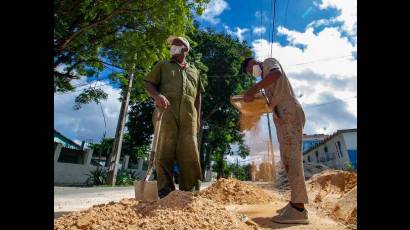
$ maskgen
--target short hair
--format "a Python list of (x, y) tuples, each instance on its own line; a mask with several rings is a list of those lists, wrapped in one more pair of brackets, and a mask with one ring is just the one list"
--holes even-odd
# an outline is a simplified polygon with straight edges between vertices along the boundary
[(245, 73), (246, 73), (246, 68), (249, 62), (254, 59), (253, 57), (249, 57), (245, 59), (242, 64), (242, 72)]

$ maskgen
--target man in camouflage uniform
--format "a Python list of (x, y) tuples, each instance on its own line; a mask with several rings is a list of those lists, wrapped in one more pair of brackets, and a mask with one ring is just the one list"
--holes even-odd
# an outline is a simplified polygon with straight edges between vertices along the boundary
[(244, 100), (248, 102), (253, 100), (255, 94), (264, 89), (270, 105), (273, 111), (273, 117), (277, 132), (278, 139), (280, 147), (280, 155), (286, 171), (291, 190), (291, 199), (288, 205), (287, 205), (279, 211), (280, 214), (272, 218), (273, 221), (278, 223), (301, 224), (309, 224), (308, 213), (304, 206), (308, 201), (307, 191), (304, 179), (304, 175), (302, 155), (301, 149), (303, 129), (305, 122), (305, 115), (303, 110), (295, 95), (292, 87), (280, 63), (275, 58), (269, 58), (260, 63), (253, 58), (247, 58), (243, 63), (243, 71), (256, 77), (260, 77), (263, 79), (250, 89), (244, 94)]

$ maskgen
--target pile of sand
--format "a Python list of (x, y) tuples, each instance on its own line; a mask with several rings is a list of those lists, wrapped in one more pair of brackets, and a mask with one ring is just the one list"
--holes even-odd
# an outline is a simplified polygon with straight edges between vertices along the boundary
[(307, 181), (307, 186), (309, 198), (312, 201), (313, 205), (322, 210), (327, 214), (345, 224), (357, 225), (357, 174), (350, 172), (338, 170), (327, 170), (315, 175), (311, 179)]
[(64, 215), (54, 221), (54, 229), (56, 230), (71, 229), (69, 230), (84, 229), (109, 229), (113, 227), (116, 229), (127, 229), (128, 226), (138, 223), (139, 219), (138, 215), (134, 209), (138, 202), (134, 199), (124, 199), (119, 202), (111, 202), (107, 204), (103, 205), (97, 205), (85, 211), (78, 212), (74, 212), (67, 215)]
[(112, 202), (106, 205), (94, 206), (86, 211), (78, 212), (63, 216), (55, 220), (54, 225), (54, 229), (136, 229), (218, 229), (251, 229), (255, 228), (245, 224), (242, 220), (240, 215), (229, 212), (222, 206), (204, 198), (192, 195), (190, 192), (174, 191), (164, 198), (155, 202), (139, 202), (132, 199), (124, 199), (117, 203)]
[(326, 170), (330, 169), (329, 167), (323, 164), (319, 163), (305, 163), (303, 164), (304, 170), (304, 175), (306, 180), (310, 179), (312, 176)]
[(357, 225), (357, 186), (356, 186), (347, 193), (337, 202), (332, 211), (332, 214), (334, 218), (339, 220), (348, 225)]
[[(326, 170), (329, 170), (329, 167), (323, 164), (319, 163), (305, 163), (303, 164), (304, 170), (304, 174), (305, 180), (309, 180), (312, 176)], [(281, 161), (278, 165), (278, 170), (276, 184), (278, 188), (283, 189), (290, 189), (289, 187), (288, 180), (285, 169), (282, 162)]]
[(200, 197), (194, 197), (191, 192), (174, 191), (164, 198), (154, 203), (138, 207), (138, 211), (145, 217), (139, 224), (135, 225), (135, 229), (161, 229), (161, 227), (166, 226), (166, 229), (226, 229), (253, 229), (242, 222), (240, 215), (229, 212), (222, 206), (210, 200)]
[(260, 188), (235, 179), (226, 179), (222, 178), (215, 182), (209, 187), (201, 191), (200, 192), (200, 196), (210, 199), (218, 203), (223, 204), (262, 204), (274, 201), (273, 195)]

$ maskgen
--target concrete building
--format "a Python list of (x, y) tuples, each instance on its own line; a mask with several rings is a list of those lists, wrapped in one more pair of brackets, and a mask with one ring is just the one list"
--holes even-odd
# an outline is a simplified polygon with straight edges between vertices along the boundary
[[(84, 142), (80, 146), (54, 129), (54, 185), (85, 185), (88, 177), (91, 171), (95, 171), (99, 167), (106, 170), (109, 168), (104, 166), (104, 164), (99, 164), (99, 158), (93, 158), (98, 162), (92, 162), (93, 156), (93, 149), (84, 149)], [(122, 156), (118, 165), (118, 169), (127, 169), (135, 173), (141, 177), (146, 174), (143, 168), (143, 161), (138, 162), (138, 169), (129, 169), (130, 157), (129, 155)]]
[(313, 146), (320, 143), (322, 141), (330, 135), (320, 134), (315, 134), (311, 135), (303, 134), (302, 143), (302, 152), (304, 152), (309, 149)]
[(311, 146), (303, 152), (303, 159), (304, 163), (320, 163), (332, 168), (345, 169), (346, 163), (350, 163), (354, 169), (357, 169), (357, 129), (346, 129), (344, 130), (339, 130), (333, 134), (329, 136), (317, 143)]
[(81, 146), (65, 136), (56, 130), (54, 128), (54, 142), (57, 143), (61, 143), (64, 148), (68, 148), (72, 149), (81, 150), (82, 148)]

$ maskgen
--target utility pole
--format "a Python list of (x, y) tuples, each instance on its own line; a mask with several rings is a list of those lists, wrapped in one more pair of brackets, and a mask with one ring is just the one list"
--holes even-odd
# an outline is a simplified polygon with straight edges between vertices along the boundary
[(276, 169), (275, 165), (274, 154), (272, 140), (271, 128), (270, 121), (269, 113), (266, 114), (268, 124), (269, 138), (269, 150), (271, 157), (272, 166), (273, 176), (273, 181), (277, 180), (276, 179)]
[(125, 97), (122, 102), (118, 121), (116, 130), (115, 139), (113, 145), (112, 151), (110, 157), (108, 175), (108, 184), (115, 187), (118, 168), (118, 163), (119, 163), (122, 146), (123, 136), (123, 132), (125, 125), (126, 118), (128, 107), (130, 95), (130, 93), (132, 86), (133, 78), (134, 80), (134, 75), (133, 71), (132, 71), (129, 79), (127, 88), (126, 88), (124, 93)]

